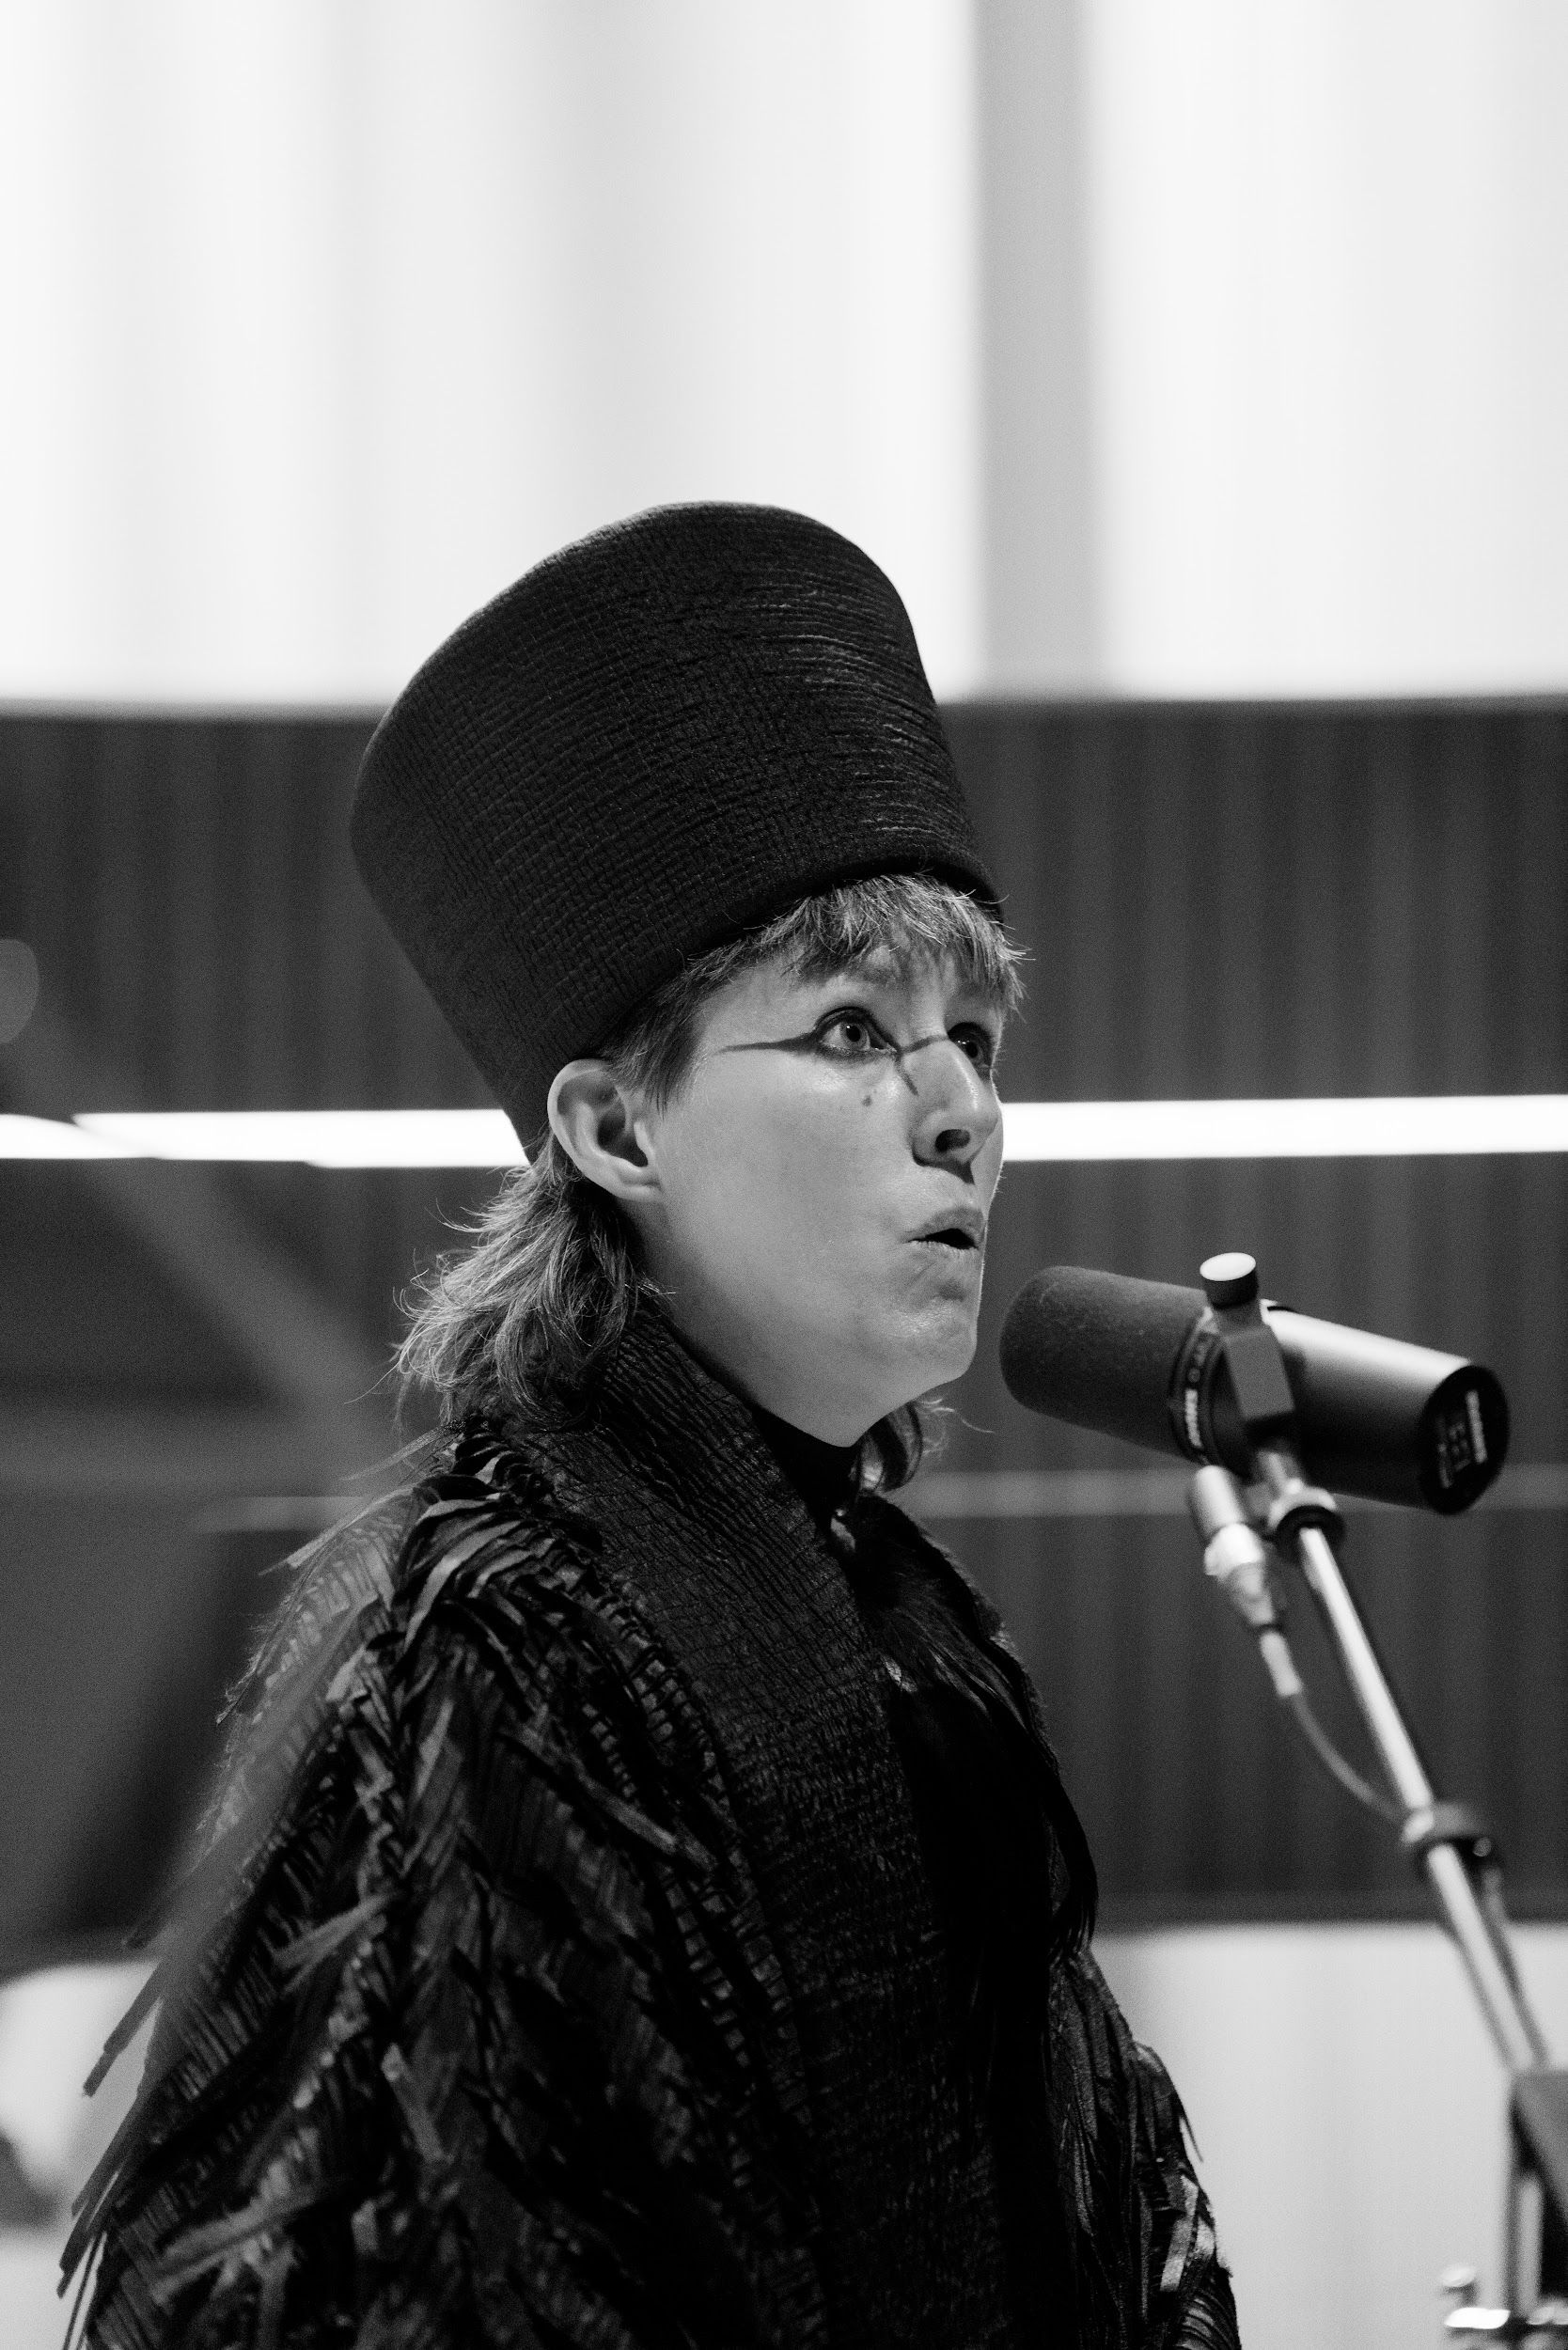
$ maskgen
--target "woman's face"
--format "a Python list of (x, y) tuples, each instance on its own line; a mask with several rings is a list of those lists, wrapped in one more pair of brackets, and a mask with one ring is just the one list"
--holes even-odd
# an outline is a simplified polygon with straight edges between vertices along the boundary
[(999, 1008), (944, 963), (917, 963), (904, 972), (886, 954), (844, 976), (807, 979), (768, 965), (742, 974), (705, 1006), (689, 1079), (677, 1099), (657, 1112), (630, 1104), (626, 1154), (641, 1151), (645, 1179), (622, 1198), (642, 1234), (648, 1263), (684, 1335), (726, 1377), (765, 1408), (824, 1440), (851, 1443), (880, 1417), (964, 1371), (974, 1355), (987, 1220), (1002, 1161), (1002, 1123), (993, 1073), (1002, 1027)]

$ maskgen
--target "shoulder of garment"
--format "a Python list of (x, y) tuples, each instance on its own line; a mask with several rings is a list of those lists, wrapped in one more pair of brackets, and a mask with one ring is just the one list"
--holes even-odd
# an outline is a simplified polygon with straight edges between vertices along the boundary
[(391, 2340), (407, 2348), (539, 2337), (641, 2350), (663, 2342), (810, 2342), (822, 2338), (821, 2293), (804, 2247), (810, 2226), (783, 1985), (702, 1719), (677, 1670), (595, 1572), (593, 1529), (558, 1501), (544, 1469), (478, 1434), (440, 1453), (416, 1490), (312, 1545), (239, 1702), (222, 1790), (148, 1989), (106, 2055), (160, 2004), (148, 2067), (133, 2111), (82, 2200), (67, 2268), (96, 2253), (86, 2340), (117, 2349)]

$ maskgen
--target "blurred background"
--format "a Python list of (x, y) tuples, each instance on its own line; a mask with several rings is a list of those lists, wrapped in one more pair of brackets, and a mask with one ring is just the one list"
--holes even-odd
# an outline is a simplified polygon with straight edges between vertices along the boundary
[[(1525, 1148), (1488, 1102), (1568, 1095), (1568, 23), (1556, 0), (0, 0), (0, 2339), (55, 2350), (60, 2212), (118, 2109), (75, 2092), (138, 1975), (123, 1938), (179, 1861), (215, 1748), (215, 1716), (292, 1549), (368, 1491), (399, 1438), (384, 1373), (400, 1287), (496, 1179), (456, 1146), (180, 1114), (483, 1109), (488, 1098), (359, 890), (343, 831), (355, 764), (380, 709), (451, 626), (557, 544), (651, 503), (727, 496), (798, 506), (863, 542), (903, 590), (1031, 979), (1001, 1076), (1007, 1101), (1149, 1104), (1142, 1157), (1014, 1157), (997, 1204), (982, 1345), (917, 1506), (998, 1599), (1041, 1685), (1104, 1883), (1103, 1954), (1138, 2030), (1168, 2058), (1196, 2125), (1251, 2350), (1432, 2342), (1439, 2266), (1467, 2258), (1498, 2283), (1503, 2087), (1458, 1968), (1389, 1840), (1317, 1782), (1276, 1716), (1248, 1641), (1203, 1582), (1177, 1469), (1022, 1414), (995, 1372), (996, 1322), (1030, 1270), (1061, 1260), (1188, 1282), (1214, 1249), (1245, 1246), (1293, 1305), (1491, 1361), (1514, 1406), (1512, 1465), (1471, 1519), (1352, 1516), (1351, 1570), (1441, 1787), (1484, 1809), (1506, 1849), (1528, 1978), (1557, 2050), (1568, 2050), (1568, 1203), (1561, 1119)], [(1323, 1154), (1190, 1156), (1161, 1127), (1161, 1103), (1457, 1097), (1437, 1149), (1344, 1139)], [(1335, 1727), (1352, 1731), (1301, 1605), (1299, 1647)], [(150, 1113), (130, 1152), (73, 1120)]]

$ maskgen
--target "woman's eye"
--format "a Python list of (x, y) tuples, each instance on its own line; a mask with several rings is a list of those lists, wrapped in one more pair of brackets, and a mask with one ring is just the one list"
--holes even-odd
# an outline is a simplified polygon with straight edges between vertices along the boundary
[(996, 1055), (996, 1042), (985, 1029), (969, 1025), (950, 1032), (953, 1041), (980, 1073), (989, 1076), (994, 1070)]
[(839, 1058), (856, 1058), (889, 1053), (893, 1048), (870, 1016), (859, 1012), (847, 1011), (836, 1014), (823, 1024), (817, 1032), (818, 1042), (827, 1052)]

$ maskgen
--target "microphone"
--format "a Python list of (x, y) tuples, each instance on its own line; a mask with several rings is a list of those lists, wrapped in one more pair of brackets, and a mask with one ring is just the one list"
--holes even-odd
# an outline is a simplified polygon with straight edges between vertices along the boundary
[[(1004, 1321), (999, 1346), (1004, 1381), (1017, 1402), (1042, 1415), (1251, 1476), (1252, 1460), (1215, 1316), (1202, 1291), (1077, 1267), (1057, 1266), (1041, 1272), (1014, 1296)], [(1295, 1409), (1295, 1445), (1307, 1478), (1334, 1491), (1453, 1514), (1468, 1508), (1493, 1482), (1506, 1459), (1510, 1417), (1502, 1386), (1491, 1370), (1459, 1357), (1309, 1317), (1266, 1302), (1262, 1311), (1278, 1340)]]

